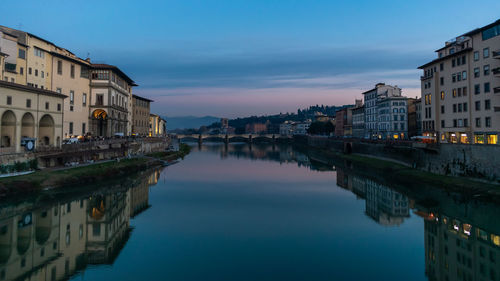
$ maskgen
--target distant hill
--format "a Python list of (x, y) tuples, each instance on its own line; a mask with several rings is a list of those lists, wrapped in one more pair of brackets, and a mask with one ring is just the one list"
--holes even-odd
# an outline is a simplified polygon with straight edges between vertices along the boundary
[(197, 129), (202, 126), (206, 126), (210, 125), (215, 122), (219, 122), (220, 118), (212, 116), (197, 117), (195, 116), (181, 116), (173, 117), (161, 116), (167, 120), (167, 128), (169, 131), (177, 129), (188, 129), (192, 128)]

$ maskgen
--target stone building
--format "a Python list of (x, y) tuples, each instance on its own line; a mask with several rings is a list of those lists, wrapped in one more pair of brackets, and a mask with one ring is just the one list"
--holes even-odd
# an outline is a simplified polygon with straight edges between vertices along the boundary
[(393, 97), (401, 97), (401, 89), (396, 86), (385, 85), (384, 83), (377, 83), (374, 88), (363, 93), (365, 110), (364, 109), (365, 117), (365, 138), (370, 139), (375, 139), (379, 137), (378, 128), (379, 128), (378, 123), (379, 119), (378, 114), (377, 101), (382, 98)]
[(26, 138), (36, 139), (35, 145), (40, 146), (60, 146), (62, 140), (63, 112), (62, 105), (66, 96), (52, 91), (44, 90), (9, 82), (0, 81), (0, 153), (8, 153), (21, 152), (21, 141)]
[(497, 144), (500, 132), (500, 84), (500, 19), (495, 22), (463, 34), (446, 42), (444, 46), (436, 51), (437, 58), (419, 67), (423, 72), (421, 79), (423, 130), (423, 135), (434, 137), (438, 142), (449, 143)]
[(365, 109), (364, 104), (363, 106), (357, 107), (352, 109), (352, 133), (353, 137), (358, 138), (364, 138), (365, 136)]
[(97, 136), (110, 137), (116, 135), (130, 135), (132, 124), (132, 87), (137, 86), (134, 81), (130, 78), (116, 66), (105, 64), (91, 64), (90, 97), (90, 131), (93, 136)]
[(407, 98), (402, 96), (389, 96), (387, 97), (382, 97), (377, 100), (377, 114), (378, 118), (376, 134), (379, 139), (408, 139), (407, 100)]
[(150, 103), (154, 101), (136, 95), (132, 95), (132, 135), (147, 136), (149, 133), (149, 125), (150, 107)]
[(149, 119), (149, 136), (152, 137), (161, 137), (166, 136), (167, 132), (166, 126), (166, 120), (165, 120), (158, 115), (154, 114), (150, 114)]

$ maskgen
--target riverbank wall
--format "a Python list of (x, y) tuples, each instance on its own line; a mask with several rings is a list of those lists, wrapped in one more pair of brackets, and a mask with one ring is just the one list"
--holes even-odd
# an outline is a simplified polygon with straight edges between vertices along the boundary
[(295, 138), (295, 142), (312, 147), (340, 153), (351, 154), (357, 154), (397, 162), (404, 165), (432, 173), (442, 175), (459, 176), (473, 178), (483, 180), (490, 182), (500, 183), (500, 150), (500, 146), (496, 145), (435, 144), (424, 144), (408, 142), (375, 142), (352, 139), (340, 139), (317, 136), (304, 136)]
[(4, 166), (12, 166), (17, 163), (25, 163), (36, 159), (40, 168), (64, 166), (70, 163), (85, 163), (93, 161), (106, 160), (130, 156), (134, 156), (163, 151), (167, 150), (171, 142), (170, 138), (146, 138), (124, 139), (111, 139), (99, 141), (94, 141), (63, 145), (59, 148), (40, 148), (33, 152), (5, 154), (0, 155), (0, 164)]

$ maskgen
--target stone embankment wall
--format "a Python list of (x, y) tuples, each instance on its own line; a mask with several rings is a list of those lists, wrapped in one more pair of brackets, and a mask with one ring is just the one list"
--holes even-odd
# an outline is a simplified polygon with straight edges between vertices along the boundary
[(313, 147), (320, 148), (337, 152), (360, 154), (385, 158), (407, 164), (409, 166), (436, 174), (471, 177), (496, 182), (500, 182), (500, 146), (496, 145), (435, 144), (416, 144), (409, 142), (375, 142), (347, 139), (339, 139), (311, 136), (306, 139), (298, 139), (299, 142), (304, 142)]
[(0, 164), (5, 165), (10, 165), (19, 162), (24, 163), (36, 158), (40, 167), (51, 167), (60, 166), (73, 162), (84, 163), (93, 160), (93, 161), (111, 159), (122, 157), (141, 155), (153, 152), (164, 151), (170, 146), (170, 138), (142, 138), (140, 139), (114, 139), (92, 142), (87, 142), (64, 145), (60, 148), (45, 148), (36, 152), (18, 153), (0, 155)]

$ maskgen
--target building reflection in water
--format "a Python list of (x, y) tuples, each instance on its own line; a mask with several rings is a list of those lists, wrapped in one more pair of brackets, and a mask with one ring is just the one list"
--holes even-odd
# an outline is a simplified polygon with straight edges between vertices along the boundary
[(100, 190), (92, 194), (80, 196), (76, 199), (70, 199), (42, 206), (34, 206), (30, 201), (14, 205), (4, 206), (0, 209), (0, 280), (65, 280), (84, 269), (87, 265), (112, 264), (127, 241), (131, 233), (130, 218), (139, 214), (148, 208), (148, 199), (149, 187), (157, 183), (161, 171), (155, 170), (140, 177), (137, 184), (130, 188), (115, 188), (104, 190)]
[[(450, 216), (444, 213), (424, 212), (420, 211), (420, 215), (424, 217), (425, 241), (425, 254), (426, 274), (430, 280), (500, 280), (500, 234), (498, 220), (498, 213), (487, 211), (480, 214), (478, 218), (479, 225), (475, 225), (474, 217), (465, 218)], [(495, 220), (485, 222), (484, 218), (489, 216)], [(498, 211), (498, 207), (493, 210)]]
[[(244, 146), (237, 148), (229, 146), (225, 148), (224, 155), (229, 156), (276, 161), (283, 163), (297, 163), (297, 165), (320, 171), (336, 171), (338, 186), (353, 193), (359, 198), (365, 200), (365, 214), (378, 223), (385, 226), (398, 226), (404, 223), (404, 220), (410, 217), (410, 211), (424, 218), (425, 264), (425, 272), (429, 281), (470, 280), (486, 281), (491, 280), (500, 280), (500, 206), (479, 202), (463, 202), (455, 199), (441, 190), (436, 189), (430, 194), (419, 190), (418, 193), (406, 194), (370, 178), (347, 171), (341, 167), (333, 167), (322, 160), (311, 158), (307, 154), (298, 152), (287, 146), (272, 150), (271, 146), (264, 147), (254, 146), (251, 150)], [(431, 198), (433, 207), (429, 209), (415, 203), (416, 200), (411, 198), (416, 198), (420, 201)], [(212, 146), (204, 149), (219, 150), (222, 146)]]
[(382, 184), (376, 182), (370, 179), (358, 176), (346, 174), (342, 168), (337, 167), (337, 185), (354, 193), (360, 198), (365, 200), (365, 212), (368, 216), (381, 225), (390, 226), (401, 225), (406, 217), (407, 219), (410, 214), (410, 209), (409, 198), (401, 193), (394, 190)]

